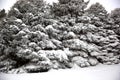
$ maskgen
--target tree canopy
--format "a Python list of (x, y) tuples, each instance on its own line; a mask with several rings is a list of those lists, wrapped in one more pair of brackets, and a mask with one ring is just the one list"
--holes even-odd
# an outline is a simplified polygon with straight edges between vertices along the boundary
[(86, 2), (83, 0), (59, 0), (59, 2), (58, 3), (54, 3), (51, 9), (52, 9), (52, 13), (53, 13), (57, 16), (62, 16), (70, 14), (72, 16), (76, 16), (77, 15), (78, 16), (82, 14), (83, 14), (84, 10), (87, 6), (88, 2)]

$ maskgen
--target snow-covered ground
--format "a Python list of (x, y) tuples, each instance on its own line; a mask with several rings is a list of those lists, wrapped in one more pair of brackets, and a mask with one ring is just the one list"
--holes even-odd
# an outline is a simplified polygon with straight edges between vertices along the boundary
[(100, 65), (93, 67), (82, 68), (74, 67), (73, 69), (57, 70), (50, 70), (49, 72), (43, 73), (39, 73), (23, 74), (1, 74), (0, 76), (0, 80), (120, 80), (120, 64), (116, 64), (118, 65)]

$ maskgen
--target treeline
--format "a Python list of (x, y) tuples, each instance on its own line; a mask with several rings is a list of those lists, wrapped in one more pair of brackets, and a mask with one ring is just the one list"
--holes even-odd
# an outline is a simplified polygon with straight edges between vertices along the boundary
[(92, 5), (87, 9), (86, 8), (89, 3), (89, 1), (85, 2), (84, 0), (58, 0), (59, 2), (52, 5), (47, 4), (45, 1), (41, 0), (18, 0), (13, 6), (10, 11), (6, 14), (4, 9), (0, 13), (1, 17), (6, 16), (6, 17), (1, 20), (0, 25), (0, 72), (13, 73), (38, 72), (45, 72), (51, 69), (62, 69), (71, 68), (75, 65), (78, 65), (80, 67), (85, 67), (94, 66), (100, 63), (105, 64), (116, 64), (120, 63), (120, 9), (118, 8), (114, 10), (110, 13), (108, 13), (102, 5), (98, 3), (96, 3)]

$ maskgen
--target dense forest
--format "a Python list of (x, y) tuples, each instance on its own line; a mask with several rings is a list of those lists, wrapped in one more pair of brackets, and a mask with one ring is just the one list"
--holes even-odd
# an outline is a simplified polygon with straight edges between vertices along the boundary
[(120, 63), (120, 8), (118, 8), (114, 10), (110, 13), (108, 13), (105, 9), (100, 3), (96, 3), (87, 8), (89, 1), (85, 2), (84, 0), (58, 0), (59, 2), (58, 3), (54, 3), (51, 5), (42, 0), (18, 0), (12, 7), (8, 13), (5, 13), (5, 10), (1, 10), (0, 13), (0, 72), (7, 73), (27, 73), (42, 72), (46, 72), (50, 70), (51, 69), (62, 69), (71, 68), (76, 65), (80, 67), (85, 68), (83, 67), (95, 66), (98, 64), (105, 64), (109, 65), (116, 64)]

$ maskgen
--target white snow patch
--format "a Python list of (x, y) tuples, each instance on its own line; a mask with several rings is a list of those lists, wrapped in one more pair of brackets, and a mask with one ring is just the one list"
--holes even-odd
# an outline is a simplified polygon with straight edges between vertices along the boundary
[(14, 21), (21, 23), (22, 23), (22, 20), (21, 19), (17, 19)]

